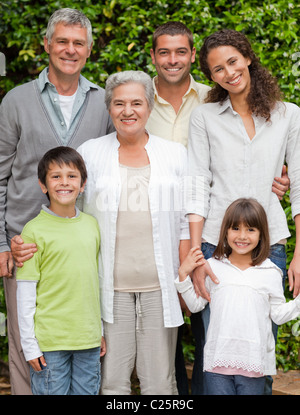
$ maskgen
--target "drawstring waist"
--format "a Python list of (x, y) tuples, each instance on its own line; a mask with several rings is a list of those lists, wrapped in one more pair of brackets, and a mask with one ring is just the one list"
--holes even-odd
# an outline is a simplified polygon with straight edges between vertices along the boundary
[(140, 293), (138, 292), (139, 293), (135, 293), (136, 305), (136, 330), (139, 330), (140, 327), (139, 322), (141, 320), (142, 316), (141, 304), (140, 297)]

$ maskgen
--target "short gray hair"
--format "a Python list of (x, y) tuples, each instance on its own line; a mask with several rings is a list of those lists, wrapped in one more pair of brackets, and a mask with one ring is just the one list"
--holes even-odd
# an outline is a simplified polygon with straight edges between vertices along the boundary
[(128, 71), (118, 72), (109, 76), (106, 82), (105, 91), (105, 101), (107, 109), (109, 110), (111, 104), (113, 92), (116, 87), (129, 83), (138, 83), (144, 86), (145, 91), (145, 95), (148, 105), (149, 109), (152, 110), (154, 105), (154, 91), (152, 79), (149, 75), (142, 71), (136, 71), (130, 70)]
[(48, 22), (48, 24), (45, 37), (47, 38), (49, 44), (50, 44), (55, 28), (56, 24), (60, 23), (64, 23), (66, 25), (79, 25), (83, 28), (87, 28), (87, 39), (89, 48), (91, 48), (93, 40), (92, 33), (92, 28), (90, 20), (81, 12), (79, 10), (68, 8), (61, 8), (63, 9), (56, 10), (51, 16)]

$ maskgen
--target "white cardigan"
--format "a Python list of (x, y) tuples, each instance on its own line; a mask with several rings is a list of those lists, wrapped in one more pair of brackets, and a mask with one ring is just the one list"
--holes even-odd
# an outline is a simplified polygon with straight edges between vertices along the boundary
[[(275, 342), (272, 330), (272, 320), (278, 325), (297, 318), (300, 314), (300, 295), (294, 300), (286, 302), (283, 292), (282, 283), (282, 277), (280, 269), (268, 259), (259, 265), (242, 270), (231, 264), (228, 259), (218, 260), (211, 257), (208, 261), (213, 271), (218, 278), (220, 284), (214, 284), (210, 278), (206, 278), (206, 284), (211, 297), (210, 308), (211, 312), (206, 344), (204, 350), (204, 371), (211, 371), (216, 367), (242, 369), (249, 372), (255, 372), (262, 375), (271, 375), (276, 374)], [(202, 298), (196, 296), (192, 282), (188, 276), (182, 283), (177, 278), (175, 283), (178, 290), (181, 294), (191, 312), (197, 312), (203, 309), (208, 302)]]
[[(178, 274), (179, 260), (179, 244), (181, 239), (189, 239), (189, 228), (183, 207), (184, 180), (186, 175), (187, 165), (186, 148), (182, 145), (151, 135), (145, 147), (150, 161), (151, 171), (149, 186), (149, 201), (153, 231), (154, 253), (162, 294), (165, 327), (175, 327), (183, 324), (182, 314), (174, 281)], [(113, 276), (115, 252), (116, 226), (121, 189), (121, 180), (119, 168), (119, 143), (115, 132), (103, 137), (89, 140), (77, 149), (85, 161), (88, 173), (88, 180), (83, 196), (83, 211), (92, 215), (98, 220), (101, 238), (101, 252), (99, 264), (102, 318), (109, 323), (113, 323), (113, 310), (114, 280)]]

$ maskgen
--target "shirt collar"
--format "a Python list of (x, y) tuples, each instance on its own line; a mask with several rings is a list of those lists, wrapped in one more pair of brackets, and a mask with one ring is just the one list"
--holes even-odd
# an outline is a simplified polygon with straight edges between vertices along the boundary
[[(38, 81), (38, 85), (41, 93), (42, 92), (43, 92), (47, 85), (49, 85), (53, 87), (56, 87), (49, 81), (48, 76), (48, 68), (47, 66), (40, 74), (37, 81)], [(100, 89), (100, 87), (86, 79), (84, 76), (80, 75), (79, 80), (79, 85), (80, 89), (84, 92), (86, 92), (91, 89)]]
[[(270, 268), (279, 269), (268, 257), (267, 259), (262, 262), (262, 263), (257, 265), (253, 267), (250, 268), (253, 268), (270, 269)], [(220, 259), (217, 259), (221, 261), (221, 262), (226, 263), (232, 266), (234, 266), (227, 257), (224, 257)]]
[(223, 102), (224, 103), (219, 103), (218, 115), (223, 113), (230, 108), (232, 112), (232, 113), (236, 114), (236, 111), (233, 110), (230, 98), (229, 99), (229, 95)]
[[(184, 95), (184, 97), (188, 95), (191, 91), (193, 91), (197, 93), (197, 87), (196, 82), (192, 76), (193, 75), (189, 74), (190, 78), (190, 83), (189, 87), (187, 91)], [(158, 76), (156, 75), (153, 79), (153, 84), (155, 96), (158, 99), (156, 100), (166, 101), (158, 95), (157, 89), (156, 85), (158, 81)]]

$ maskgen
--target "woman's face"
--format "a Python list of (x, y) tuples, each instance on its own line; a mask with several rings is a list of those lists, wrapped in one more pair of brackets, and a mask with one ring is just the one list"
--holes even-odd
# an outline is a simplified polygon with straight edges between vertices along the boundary
[(207, 61), (211, 74), (212, 80), (217, 83), (223, 88), (228, 91), (229, 95), (239, 94), (243, 93), (248, 94), (250, 89), (251, 80), (248, 66), (249, 66), (251, 62), (250, 58), (246, 58), (235, 48), (231, 46), (221, 46), (211, 50), (207, 57)]
[(131, 82), (120, 86), (119, 86), (114, 89), (109, 111), (111, 117), (117, 132), (119, 136), (129, 137), (128, 138), (144, 134), (145, 130), (145, 126), (149, 117), (151, 111), (150, 110), (146, 99), (144, 86), (139, 83)]

